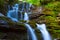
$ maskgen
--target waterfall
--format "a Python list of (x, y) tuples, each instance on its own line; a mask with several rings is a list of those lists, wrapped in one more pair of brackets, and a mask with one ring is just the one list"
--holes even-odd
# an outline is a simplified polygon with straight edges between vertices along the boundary
[(15, 4), (14, 8), (15, 7), (16, 16), (16, 19), (18, 19), (18, 14), (19, 4)]
[[(7, 14), (7, 17), (11, 18), (11, 20), (18, 22), (18, 19), (21, 19), (27, 21), (27, 23), (24, 23), (27, 29), (27, 33), (28, 33), (28, 38), (32, 38), (27, 40), (37, 40), (37, 37), (36, 37), (35, 31), (33, 29), (29, 24), (27, 24), (29, 22), (29, 17), (28, 14), (29, 14), (30, 7), (31, 5), (28, 4), (25, 4), (24, 3), (22, 4), (21, 10), (19, 10), (19, 4), (15, 4), (15, 6), (13, 6), (13, 10), (9, 10)], [(37, 29), (39, 29), (41, 31), (42, 34), (43, 40), (51, 40), (51, 38), (46, 28), (46, 25), (45, 24), (36, 24), (37, 25)], [(20, 15), (18, 15), (18, 11), (20, 11)], [(18, 16), (20, 16), (21, 18), (18, 18)], [(24, 12), (24, 15), (23, 15), (23, 12)], [(42, 10), (40, 9), (40, 11)], [(26, 5), (26, 7), (25, 6)], [(26, 8), (26, 9), (25, 9)], [(21, 16), (20, 15), (21, 15)], [(24, 16), (24, 17), (23, 16)]]
[(11, 18), (12, 20), (18, 22), (18, 4), (15, 4), (14, 8), (13, 6), (13, 10), (9, 10), (7, 14), (7, 17)]
[[(37, 38), (33, 29), (30, 25), (25, 23), (25, 25), (27, 29), (28, 34), (28, 38), (31, 38), (27, 40), (37, 40)], [(28, 13), (26, 11), (24, 14), (24, 20), (27, 21), (28, 24), (29, 18)]]
[(48, 32), (46, 28), (46, 25), (44, 24), (35, 24), (37, 25), (37, 29), (39, 29), (40, 30), (42, 34), (43, 40), (51, 40), (50, 34)]
[[(25, 23), (25, 25), (27, 29), (27, 32), (28, 32), (28, 38), (30, 38), (30, 39), (27, 40), (37, 40), (37, 37), (36, 37), (35, 33), (32, 27), (28, 24)], [(24, 14), (24, 20), (27, 21), (27, 23), (28, 23), (29, 20), (28, 14), (26, 13)], [(30, 37), (32, 37), (30, 38)], [(32, 38), (32, 39), (31, 39)]]
[(14, 15), (15, 11), (16, 10), (10, 10), (9, 12), (8, 10), (7, 17), (8, 17), (13, 21), (17, 21), (15, 22), (19, 21), (16, 19), (15, 13)]
[(21, 20), (23, 20), (23, 14), (22, 14), (24, 11), (24, 3), (22, 3), (22, 5), (20, 6), (22, 6), (20, 10), (21, 16)]
[(31, 27), (30, 25), (25, 23), (25, 25), (32, 39), (29, 40), (37, 40), (37, 38), (34, 31)]
[(29, 22), (29, 18), (27, 13), (25, 11), (24, 16), (24, 20), (28, 22)]

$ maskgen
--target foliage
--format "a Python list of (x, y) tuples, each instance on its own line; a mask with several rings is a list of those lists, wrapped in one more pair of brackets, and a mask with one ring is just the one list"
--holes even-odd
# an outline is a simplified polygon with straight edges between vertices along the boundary
[(1, 7), (4, 3), (4, 0), (0, 0), (0, 5)]
[(46, 4), (48, 5), (44, 5), (46, 6), (44, 7), (48, 9), (52, 11), (49, 12), (53, 11), (55, 14), (56, 16), (59, 12), (60, 14), (60, 2), (58, 1), (54, 2), (53, 2)]
[(52, 2), (47, 4), (46, 6), (45, 4), (45, 7), (50, 9), (53, 10), (57, 10), (55, 9), (60, 8), (60, 6), (59, 8), (60, 2), (56, 1), (57, 2)]
[(5, 8), (3, 8), (4, 4), (4, 0), (0, 0), (0, 11)]
[(19, 3), (19, 0), (9, 0), (8, 3), (10, 5), (12, 5), (16, 3)]
[(37, 0), (26, 0), (26, 2), (28, 2), (34, 5), (35, 5), (39, 6), (40, 4), (40, 0), (35, 1)]
[(48, 29), (50, 33), (53, 38), (60, 38), (60, 26), (57, 21), (57, 18), (55, 16), (47, 15), (49, 16), (43, 15), (45, 16), (41, 16), (39, 17), (40, 21), (45, 20), (46, 21), (47, 29)]
[(43, 14), (53, 16), (55, 16), (55, 12), (53, 11), (48, 10), (50, 9), (45, 9), (44, 11), (43, 9)]
[(30, 20), (32, 21), (29, 21), (29, 24), (33, 27), (31, 28), (36, 28), (36, 22), (34, 20)]
[(56, 27), (58, 25), (57, 20), (55, 17), (49, 16), (47, 16), (45, 17), (46, 23), (48, 26)]

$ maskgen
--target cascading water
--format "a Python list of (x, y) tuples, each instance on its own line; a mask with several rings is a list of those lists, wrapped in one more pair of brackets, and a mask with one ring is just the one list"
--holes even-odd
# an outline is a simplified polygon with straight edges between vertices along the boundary
[[(34, 31), (30, 25), (25, 23), (25, 25), (27, 29), (27, 32), (28, 32), (28, 40), (37, 40), (37, 38)], [(26, 13), (24, 14), (24, 20), (28, 22), (29, 20), (28, 14)], [(30, 37), (31, 37), (31, 38)], [(29, 38), (30, 38), (30, 39)]]
[(28, 14), (25, 12), (24, 15), (24, 20), (28, 22), (29, 20)]
[(42, 34), (43, 40), (52, 40), (50, 35), (46, 29), (46, 25), (44, 24), (35, 24), (37, 25), (37, 29), (39, 29), (40, 30)]
[(8, 14), (7, 12), (7, 17), (11, 18), (12, 20), (17, 22), (18, 20), (16, 18), (15, 13), (14, 15), (15, 11), (16, 10), (9, 10)]
[[(18, 22), (18, 10), (19, 12), (18, 8), (18, 4), (15, 4), (14, 8), (13, 6), (13, 10), (9, 10), (8, 14), (7, 12), (7, 17), (11, 18), (12, 20)], [(32, 40), (37, 40), (37, 38), (34, 31), (31, 27), (30, 25), (25, 23), (25, 25), (28, 31), (29, 37), (30, 35)], [(22, 20), (29, 21), (29, 18), (27, 12), (25, 12), (24, 15), (24, 19)], [(20, 12), (21, 12), (21, 20), (22, 18), (23, 13), (22, 15), (22, 13), (24, 9), (24, 3), (23, 6)], [(25, 7), (27, 8), (27, 6)], [(27, 11), (28, 11), (29, 10), (27, 10)], [(29, 39), (28, 38), (28, 40), (29, 40)]]
[(37, 40), (37, 38), (34, 31), (31, 27), (30, 25), (25, 23), (25, 25), (29, 33), (29, 37), (30, 35), (32, 39), (28, 39), (31, 40)]
[(18, 22), (18, 4), (15, 4), (14, 8), (13, 6), (13, 10), (9, 10), (7, 14), (7, 17), (11, 18), (12, 20)]
[[(21, 8), (23, 9), (19, 10), (19, 4), (15, 4), (15, 6), (13, 6), (13, 10), (9, 10), (7, 14), (7, 17), (11, 18), (12, 20), (18, 22), (18, 19), (20, 19), (27, 21), (27, 23), (24, 23), (27, 29), (27, 31), (29, 35), (28, 34), (29, 38), (31, 37), (31, 39), (27, 39), (30, 40), (37, 40), (37, 38), (33, 29), (29, 24), (27, 24), (29, 21), (28, 13), (29, 14), (28, 10), (30, 10), (30, 8), (28, 8), (32, 5), (27, 5), (26, 3), (26, 9), (25, 9), (24, 4), (23, 4)], [(46, 29), (46, 28), (45, 24), (41, 24), (40, 26), (40, 24), (36, 24), (38, 29), (41, 31), (43, 38), (43, 40), (51, 40), (51, 38), (47, 30)], [(20, 17), (22, 18), (18, 18), (18, 11), (20, 11), (20, 15), (22, 15)], [(22, 12), (25, 12), (23, 16)], [(23, 10), (27, 10), (25, 11)], [(24, 19), (23, 18), (24, 15)]]
[[(25, 23), (25, 25), (27, 29), (27, 32), (28, 32), (28, 36), (30, 39), (27, 40), (37, 40), (37, 37), (36, 37), (35, 33), (32, 27), (28, 24)], [(29, 17), (27, 12), (28, 12), (28, 9), (27, 12), (24, 13), (24, 20), (28, 22), (29, 21)], [(26, 6), (26, 9), (27, 9), (27, 6), (29, 6), (29, 5)], [(29, 8), (28, 8), (29, 9)], [(31, 37), (31, 38), (30, 37)]]
[[(32, 27), (28, 24), (25, 23), (25, 25), (27, 29), (27, 32), (28, 32), (28, 38), (29, 36), (32, 37), (29, 39), (28, 40), (37, 40), (37, 37), (36, 37), (34, 30), (32, 29)], [(29, 21), (29, 18), (27, 13), (24, 14), (24, 20), (28, 22)], [(31, 39), (32, 38), (32, 39)]]
[(21, 18), (22, 21), (23, 19), (23, 14), (22, 14), (24, 11), (24, 3), (22, 3), (21, 6), (22, 6), (20, 10)]
[(19, 4), (15, 4), (14, 8), (15, 6), (16, 10), (15, 8), (16, 12), (15, 10), (16, 14), (16, 19), (18, 19), (18, 14)]

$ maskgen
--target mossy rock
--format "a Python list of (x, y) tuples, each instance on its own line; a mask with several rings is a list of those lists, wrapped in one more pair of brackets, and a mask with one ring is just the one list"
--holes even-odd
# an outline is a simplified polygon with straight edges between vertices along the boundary
[(5, 21), (6, 23), (7, 21), (7, 24), (9, 27), (15, 29), (13, 28), (17, 29), (26, 30), (24, 23), (18, 22), (14, 22), (9, 18), (5, 16), (1, 16), (0, 19), (1, 20)]
[(31, 21), (30, 20), (28, 24), (29, 24), (33, 27), (31, 28), (36, 28), (36, 22), (32, 20)]

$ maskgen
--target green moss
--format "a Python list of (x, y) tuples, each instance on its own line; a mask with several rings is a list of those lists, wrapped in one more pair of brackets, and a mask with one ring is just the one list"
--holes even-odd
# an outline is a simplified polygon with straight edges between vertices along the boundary
[(54, 12), (56, 16), (59, 12), (60, 14), (60, 1), (53, 1), (55, 2), (51, 2), (46, 5), (45, 4), (45, 8), (46, 8)]
[(32, 21), (29, 21), (29, 24), (33, 27), (31, 28), (36, 28), (36, 22), (34, 20), (30, 20)]
[(41, 5), (40, 4), (40, 0), (34, 1), (36, 0), (26, 0), (27, 2), (37, 6)]

